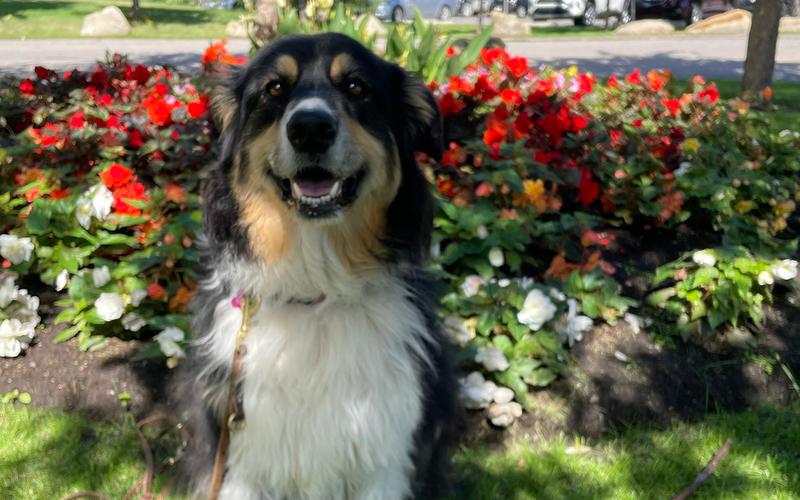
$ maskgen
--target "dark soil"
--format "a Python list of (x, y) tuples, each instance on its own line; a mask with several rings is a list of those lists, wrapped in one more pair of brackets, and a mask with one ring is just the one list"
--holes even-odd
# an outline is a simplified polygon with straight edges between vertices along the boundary
[(130, 395), (129, 405), (132, 412), (138, 417), (153, 412), (163, 397), (163, 391), (169, 371), (159, 359), (131, 363), (130, 358), (145, 345), (141, 342), (120, 340), (112, 338), (105, 347), (94, 352), (81, 352), (75, 340), (57, 344), (52, 340), (60, 329), (51, 327), (37, 334), (36, 343), (18, 358), (0, 358), (0, 395), (14, 389), (31, 393), (33, 405), (44, 407), (54, 407), (72, 411), (80, 411), (92, 417), (100, 418), (110, 416), (125, 410), (119, 396), (125, 393)]
[[(469, 440), (494, 445), (518, 437), (535, 440), (562, 433), (594, 437), (638, 423), (665, 426), (677, 420), (693, 420), (707, 413), (721, 410), (734, 411), (765, 405), (781, 405), (800, 398), (775, 355), (796, 378), (800, 375), (800, 310), (787, 304), (769, 310), (766, 323), (756, 336), (759, 346), (749, 353), (738, 351), (712, 339), (702, 345), (677, 339), (673, 346), (663, 346), (645, 333), (635, 334), (626, 323), (597, 328), (571, 349), (571, 374), (544, 390), (533, 393), (531, 410), (507, 432), (493, 428), (478, 411), (470, 415), (470, 428), (475, 431)], [(627, 361), (619, 361), (614, 352), (625, 354)]]

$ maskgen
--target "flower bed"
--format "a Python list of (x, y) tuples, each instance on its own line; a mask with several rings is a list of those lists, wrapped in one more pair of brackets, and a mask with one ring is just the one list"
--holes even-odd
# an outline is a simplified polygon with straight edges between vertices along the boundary
[[(491, 422), (509, 426), (528, 403), (526, 393), (549, 384), (568, 369), (568, 350), (594, 323), (622, 321), (682, 336), (721, 333), (734, 340), (757, 323), (776, 286), (795, 283), (795, 249), (800, 133), (772, 134), (745, 102), (722, 103), (715, 87), (696, 77), (686, 92), (676, 94), (667, 72), (633, 73), (603, 82), (574, 68), (536, 70), (500, 49), (484, 49), (473, 63), (444, 82), (432, 84), (444, 116), (447, 147), (441, 165), (419, 158), (440, 198), (433, 249), (434, 268), (450, 286), (443, 300), (443, 325), (463, 348), (461, 362), (470, 374), (461, 383), (467, 407), (488, 408)], [(0, 88), (3, 121), (0, 138), (0, 253), (4, 270), (0, 282), (0, 355), (15, 356), (31, 342), (38, 319), (36, 299), (20, 288), (48, 286), (63, 292), (57, 323), (68, 323), (56, 340), (77, 336), (82, 349), (100, 348), (107, 336), (156, 339), (142, 356), (164, 356), (172, 367), (183, 355), (182, 345), (188, 335), (186, 308), (195, 287), (196, 239), (200, 227), (199, 196), (203, 167), (213, 161), (215, 128), (208, 115), (208, 79), (184, 77), (165, 68), (134, 65), (117, 55), (91, 72), (59, 74), (37, 67), (35, 78), (4, 81)], [(237, 63), (218, 42), (204, 57), (205, 72), (220, 70), (222, 63)], [(637, 257), (656, 239), (669, 239), (658, 265), (645, 264)], [(648, 285), (638, 291), (628, 286), (631, 276), (644, 278)], [(444, 58), (463, 57), (446, 48), (437, 48)]]

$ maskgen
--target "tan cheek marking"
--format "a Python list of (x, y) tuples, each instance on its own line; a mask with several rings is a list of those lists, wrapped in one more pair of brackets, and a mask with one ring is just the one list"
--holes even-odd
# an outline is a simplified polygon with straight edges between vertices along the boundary
[(275, 70), (281, 77), (287, 80), (289, 84), (294, 84), (297, 80), (299, 73), (299, 67), (297, 61), (292, 57), (288, 55), (280, 55), (275, 62)]
[(330, 77), (333, 82), (340, 82), (344, 74), (350, 72), (355, 66), (354, 62), (351, 56), (345, 52), (334, 57), (331, 63), (329, 73)]
[(380, 266), (379, 259), (387, 253), (381, 241), (385, 234), (386, 211), (396, 196), (400, 182), (399, 158), (395, 150), (389, 154), (383, 145), (354, 121), (348, 119), (344, 121), (348, 127), (355, 146), (367, 161), (369, 170), (365, 184), (361, 188), (361, 194), (352, 207), (347, 211), (343, 221), (329, 228), (330, 241), (342, 263), (350, 270), (374, 269)]
[(220, 86), (213, 91), (212, 95), (211, 106), (213, 111), (213, 115), (221, 129), (227, 128), (231, 123), (236, 110), (236, 101), (227, 88)]
[(267, 264), (274, 264), (285, 257), (290, 246), (292, 234), (288, 210), (276, 189), (260, 170), (274, 149), (277, 127), (272, 126), (252, 141), (248, 148), (249, 159), (257, 159), (238, 166), (234, 170), (232, 182), (233, 190), (240, 208), (243, 222), (247, 229), (250, 246), (253, 254)]

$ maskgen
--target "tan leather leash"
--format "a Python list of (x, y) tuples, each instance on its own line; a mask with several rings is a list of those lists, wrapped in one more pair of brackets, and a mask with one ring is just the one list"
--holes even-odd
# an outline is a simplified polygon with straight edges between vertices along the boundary
[(236, 338), (236, 345), (232, 361), (226, 418), (222, 426), (217, 446), (212, 475), (212, 480), (209, 493), (209, 500), (217, 500), (222, 484), (228, 447), (230, 443), (230, 432), (242, 429), (244, 425), (244, 412), (237, 385), (241, 369), (242, 360), (246, 353), (246, 347), (243, 342), (249, 332), (250, 324), (253, 314), (258, 310), (259, 304), (258, 295), (251, 298), (241, 292), (232, 302), (233, 307), (241, 307), (242, 313), (242, 323)]

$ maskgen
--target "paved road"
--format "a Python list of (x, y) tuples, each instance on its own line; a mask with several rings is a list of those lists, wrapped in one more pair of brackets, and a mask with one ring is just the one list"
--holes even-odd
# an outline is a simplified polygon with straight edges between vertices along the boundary
[[(603, 76), (615, 73), (625, 73), (635, 67), (645, 70), (656, 68), (667, 68), (679, 77), (689, 77), (699, 73), (711, 78), (733, 78), (741, 76), (746, 49), (745, 35), (692, 37), (682, 35), (670, 37), (634, 39), (617, 37), (599, 38), (546, 38), (509, 42), (508, 47), (510, 52), (528, 57), (533, 64), (551, 63), (558, 66), (575, 65)], [(0, 71), (26, 75), (37, 64), (61, 70), (90, 67), (95, 60), (103, 58), (107, 51), (127, 54), (136, 62), (167, 64), (190, 70), (199, 68), (200, 56), (209, 43), (205, 40), (88, 39), (68, 39), (64, 40), (0, 40)], [(780, 35), (778, 46), (775, 79), (800, 81), (800, 35)], [(250, 47), (244, 40), (230, 40), (229, 47), (234, 53), (245, 54)]]

